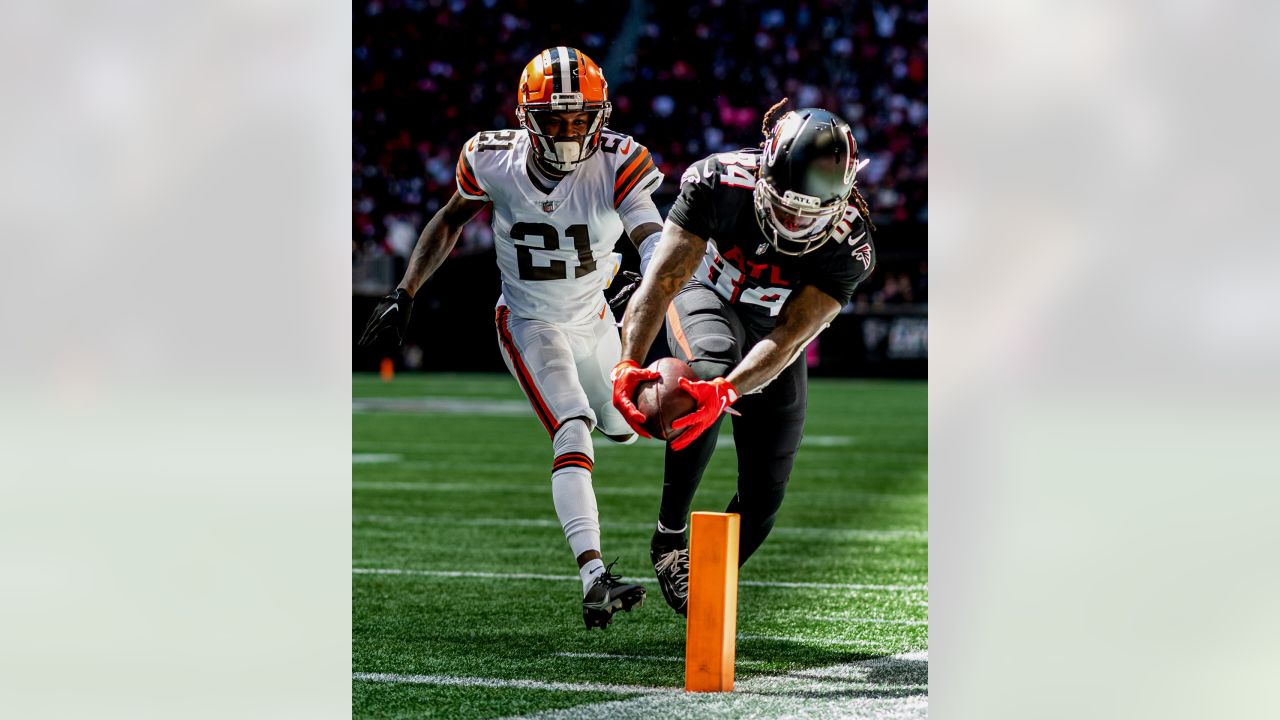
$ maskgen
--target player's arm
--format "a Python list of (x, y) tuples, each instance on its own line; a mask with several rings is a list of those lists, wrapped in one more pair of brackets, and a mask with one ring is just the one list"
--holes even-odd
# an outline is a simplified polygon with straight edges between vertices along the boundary
[(722, 413), (743, 394), (760, 389), (786, 368), (813, 338), (826, 327), (839, 311), (842, 304), (830, 295), (812, 286), (804, 286), (790, 296), (783, 308), (773, 331), (756, 344), (728, 376), (707, 381), (692, 381), (680, 378), (679, 385), (695, 399), (693, 411), (671, 423), (674, 429), (688, 428), (670, 443), (674, 450), (682, 450), (713, 425)]
[[(637, 249), (641, 257), (640, 268), (642, 274), (645, 270), (650, 257), (660, 238), (662, 230), (662, 218), (649, 193), (660, 184), (663, 175), (653, 168), (643, 181), (645, 185), (627, 195), (617, 209), (628, 238)], [(624, 269), (614, 281), (617, 290), (609, 301), (610, 307), (615, 310), (625, 307), (640, 285), (641, 274)]]
[[(646, 222), (632, 229), (628, 234), (629, 238), (639, 251), (641, 258), (641, 271), (647, 268), (648, 261), (661, 236), (662, 226), (657, 222)], [(619, 273), (621, 281), (615, 278), (613, 283), (619, 287), (608, 302), (611, 309), (615, 310), (626, 307), (631, 298), (640, 285), (642, 277), (641, 273), (624, 270)], [(654, 214), (658, 212), (654, 207)]]
[(637, 433), (649, 437), (642, 427), (646, 417), (634, 405), (633, 396), (638, 385), (645, 380), (657, 379), (659, 374), (639, 366), (662, 325), (666, 309), (675, 295), (689, 279), (704, 255), (706, 246), (705, 240), (668, 220), (664, 227), (651, 263), (627, 309), (623, 319), (621, 360), (613, 370), (613, 404)]
[(422, 231), (410, 258), (405, 274), (394, 292), (384, 298), (375, 308), (359, 341), (359, 345), (369, 345), (389, 331), (393, 331), (398, 343), (402, 341), (410, 319), (413, 297), (424, 283), (438, 268), (452, 251), (464, 226), (487, 204), (487, 200), (469, 199), (456, 192), (444, 206), (435, 213)]
[(397, 287), (405, 290), (412, 298), (426, 281), (434, 273), (453, 250), (464, 226), (486, 205), (487, 201), (468, 199), (455, 192), (448, 202), (434, 214), (421, 233), (409, 260), (405, 274)]
[(836, 299), (808, 284), (792, 294), (782, 308), (774, 329), (753, 347), (725, 379), (741, 393), (750, 393), (760, 389), (784, 370), (816, 335), (829, 325), (839, 312), (841, 305)]
[(750, 393), (762, 388), (786, 368), (813, 338), (829, 325), (852, 295), (857, 285), (869, 275), (875, 263), (874, 249), (865, 224), (855, 206), (851, 205), (833, 234), (831, 255), (824, 263), (824, 274), (812, 284), (806, 284), (790, 295), (781, 310), (773, 331), (755, 345), (725, 379), (737, 392)]
[(627, 237), (637, 249), (640, 256), (640, 274), (629, 271), (621, 273), (628, 284), (621, 286), (609, 304), (615, 309), (624, 308), (639, 286), (640, 277), (647, 269), (662, 232), (662, 217), (651, 197), (651, 193), (658, 188), (665, 177), (653, 162), (646, 149), (637, 144), (637, 151), (627, 160), (623, 161), (616, 171), (615, 194), (615, 207), (626, 231)]
[(618, 164), (615, 170), (614, 205), (632, 243), (639, 249), (651, 237), (655, 243), (662, 230), (662, 217), (651, 197), (652, 192), (660, 186), (664, 177), (645, 147), (636, 142), (634, 152), (626, 156), (613, 156)]
[[(629, 238), (636, 247), (640, 249), (643, 243), (652, 236), (661, 234), (663, 230), (662, 224), (658, 222), (647, 222), (639, 225), (630, 231)], [(655, 213), (657, 212), (655, 207)]]
[(706, 252), (706, 240), (667, 220), (648, 269), (624, 316), (622, 331), (622, 360), (638, 363), (643, 360), (663, 323), (667, 307), (678, 291), (687, 283)]

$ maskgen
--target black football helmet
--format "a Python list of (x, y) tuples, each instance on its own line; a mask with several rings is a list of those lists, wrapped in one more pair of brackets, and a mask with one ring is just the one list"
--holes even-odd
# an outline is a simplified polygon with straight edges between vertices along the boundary
[(827, 241), (847, 208), (858, 167), (858, 147), (848, 124), (833, 113), (819, 108), (805, 108), (785, 113), (773, 127), (766, 139), (754, 196), (755, 216), (766, 238), (779, 253), (798, 256), (815, 250)]

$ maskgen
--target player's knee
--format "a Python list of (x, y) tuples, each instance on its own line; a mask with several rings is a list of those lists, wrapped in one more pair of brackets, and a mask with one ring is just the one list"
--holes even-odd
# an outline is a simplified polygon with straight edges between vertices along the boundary
[(739, 486), (754, 488), (746, 500), (755, 508), (770, 508), (775, 511), (780, 506), (789, 484), (791, 466), (790, 462), (779, 465), (772, 464), (761, 460), (759, 467), (739, 470)]
[(721, 334), (707, 334), (696, 338), (692, 348), (693, 356), (688, 363), (701, 380), (708, 380), (726, 375), (741, 361), (741, 353), (733, 336)]
[(736, 364), (725, 359), (713, 358), (697, 358), (688, 364), (700, 380), (709, 380), (728, 375)]
[(555, 458), (555, 469), (570, 465), (590, 470), (593, 459), (593, 449), (590, 435), (591, 425), (587, 418), (575, 417), (562, 422), (554, 434), (553, 447)]
[(739, 503), (736, 509), (732, 511), (741, 515), (743, 528), (772, 528), (782, 505), (782, 496), (758, 497), (745, 500)]

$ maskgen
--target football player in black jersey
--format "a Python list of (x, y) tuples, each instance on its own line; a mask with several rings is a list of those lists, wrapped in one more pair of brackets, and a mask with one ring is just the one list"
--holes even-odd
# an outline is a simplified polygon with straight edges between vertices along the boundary
[(613, 403), (638, 433), (645, 418), (632, 402), (637, 385), (657, 374), (639, 367), (664, 320), (671, 352), (691, 366), (701, 380), (680, 383), (698, 401), (695, 409), (672, 425), (685, 429), (667, 445), (662, 502), (650, 552), (665, 599), (679, 614), (686, 612), (688, 573), (686, 521), (697, 485), (713, 452), (724, 412), (732, 413), (739, 472), (737, 491), (725, 510), (741, 514), (740, 565), (754, 553), (771, 530), (783, 498), (802, 433), (807, 399), (806, 346), (831, 322), (875, 264), (868, 207), (854, 186), (859, 166), (857, 144), (847, 123), (827, 110), (808, 108), (788, 112), (771, 125), (780, 103), (766, 113), (762, 148), (717, 154), (693, 164), (681, 178), (681, 192), (670, 213), (623, 321), (621, 362), (614, 369)]

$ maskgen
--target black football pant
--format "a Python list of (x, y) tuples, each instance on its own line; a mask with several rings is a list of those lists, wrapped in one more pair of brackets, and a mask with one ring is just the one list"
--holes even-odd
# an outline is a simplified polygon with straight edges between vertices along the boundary
[[(741, 514), (739, 565), (743, 564), (759, 547), (770, 532), (783, 499), (802, 434), (807, 402), (807, 369), (803, 353), (760, 392), (742, 396), (732, 407), (742, 415), (731, 416), (738, 461), (737, 491), (725, 511)], [(666, 324), (668, 344), (675, 356), (689, 364), (702, 380), (726, 376), (761, 338), (769, 334), (771, 327), (740, 313), (713, 291), (693, 280), (676, 295), (668, 311)], [(665, 475), (659, 519), (666, 528), (685, 527), (695, 491), (715, 448), (723, 417), (682, 452), (666, 448)]]

